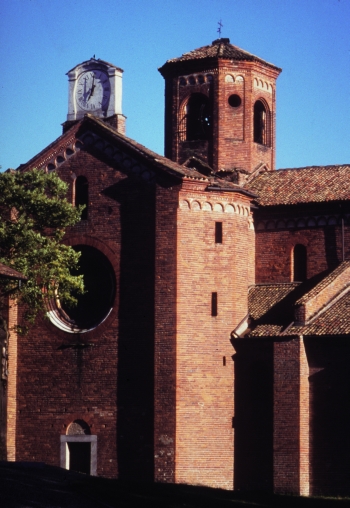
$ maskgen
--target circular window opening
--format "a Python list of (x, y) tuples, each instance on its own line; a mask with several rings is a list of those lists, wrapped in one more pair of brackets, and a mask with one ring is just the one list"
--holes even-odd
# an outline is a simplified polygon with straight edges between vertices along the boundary
[(85, 245), (77, 245), (72, 248), (81, 253), (79, 264), (79, 268), (72, 273), (72, 275), (83, 275), (85, 294), (75, 294), (78, 304), (73, 307), (58, 303), (49, 313), (49, 317), (55, 325), (64, 330), (73, 333), (88, 331), (100, 324), (111, 312), (115, 296), (115, 276), (113, 268), (111, 264), (105, 255), (95, 248)]
[(236, 94), (232, 94), (228, 99), (228, 102), (231, 107), (236, 108), (240, 106), (242, 101), (240, 96)]

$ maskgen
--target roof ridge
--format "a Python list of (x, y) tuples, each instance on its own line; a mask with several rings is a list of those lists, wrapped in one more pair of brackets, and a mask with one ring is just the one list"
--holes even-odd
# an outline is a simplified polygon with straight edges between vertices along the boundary
[(346, 286), (339, 290), (336, 294), (331, 297), (329, 301), (322, 306), (310, 316), (310, 318), (305, 320), (305, 322), (300, 325), (298, 325), (297, 321), (294, 322), (295, 326), (307, 326), (311, 324), (317, 319), (325, 312), (350, 291), (350, 281)]
[(300, 167), (290, 168), (280, 168), (276, 170), (276, 172), (281, 171), (293, 171), (311, 169), (317, 169), (321, 168), (324, 169), (335, 168), (346, 167), (350, 167), (350, 163), (346, 164), (338, 164), (320, 165), (304, 166)]
[(317, 295), (336, 279), (344, 270), (350, 266), (350, 260), (343, 261), (330, 273), (308, 292), (306, 293), (299, 299), (295, 303), (295, 305), (302, 305), (306, 303), (311, 299)]

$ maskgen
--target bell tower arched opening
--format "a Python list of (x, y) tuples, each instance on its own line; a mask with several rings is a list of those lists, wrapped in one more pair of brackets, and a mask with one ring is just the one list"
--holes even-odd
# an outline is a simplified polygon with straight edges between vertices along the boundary
[(201, 93), (195, 93), (190, 96), (185, 108), (185, 120), (186, 134), (185, 141), (207, 140), (210, 139), (212, 132), (212, 114), (209, 99), (208, 97)]
[(270, 135), (269, 137), (270, 129), (270, 115), (268, 109), (261, 100), (257, 100), (254, 105), (253, 117), (254, 135), (254, 142), (266, 146), (270, 146)]

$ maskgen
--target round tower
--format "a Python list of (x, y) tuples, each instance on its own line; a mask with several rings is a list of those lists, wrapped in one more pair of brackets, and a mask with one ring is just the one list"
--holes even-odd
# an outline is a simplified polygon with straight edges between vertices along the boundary
[(281, 69), (231, 44), (229, 39), (221, 38), (214, 41), (211, 45), (202, 47), (166, 62), (159, 70), (165, 80), (165, 156), (181, 164), (193, 157), (198, 158), (211, 166), (214, 171), (236, 169), (251, 172), (262, 165), (275, 170), (275, 133), (276, 81)]

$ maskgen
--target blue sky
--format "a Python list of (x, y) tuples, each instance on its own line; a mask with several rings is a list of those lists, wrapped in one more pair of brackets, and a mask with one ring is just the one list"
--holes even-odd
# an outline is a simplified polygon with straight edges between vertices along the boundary
[(127, 135), (159, 153), (163, 153), (164, 81), (157, 70), (166, 60), (210, 43), (217, 38), (218, 20), (223, 22), (222, 37), (229, 37), (232, 43), (284, 69), (277, 82), (277, 168), (350, 163), (350, 0), (74, 0), (8, 0), (0, 7), (0, 56), (1, 66), (0, 101), (2, 124), (0, 135), (0, 164), (3, 170), (27, 161), (61, 134), (61, 124), (66, 120), (68, 101), (68, 84), (66, 72), (79, 63), (95, 55), (124, 69), (123, 88), (123, 112), (127, 117)]

